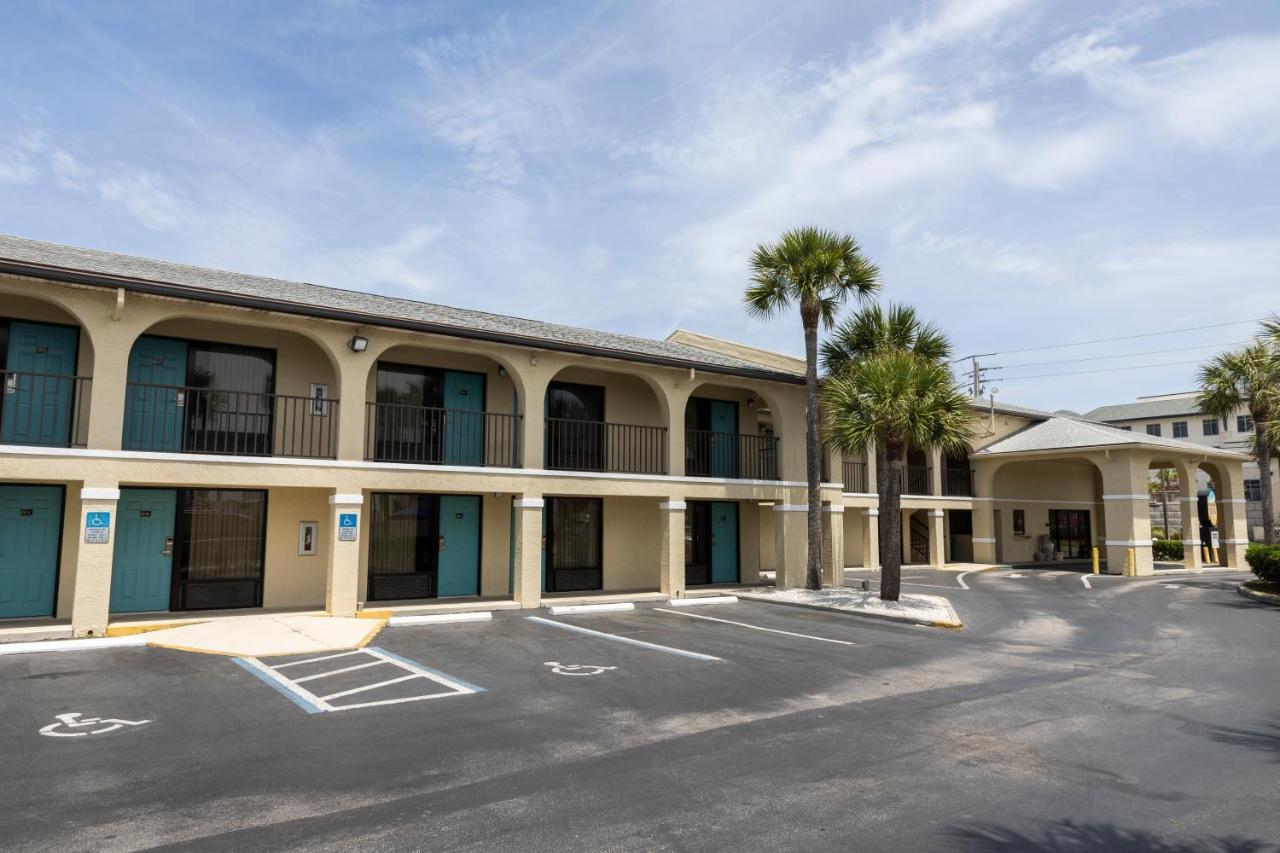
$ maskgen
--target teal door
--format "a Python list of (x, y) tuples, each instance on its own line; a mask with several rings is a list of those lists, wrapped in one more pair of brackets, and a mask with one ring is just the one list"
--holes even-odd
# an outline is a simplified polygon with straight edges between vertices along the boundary
[(479, 496), (459, 495), (442, 495), (440, 499), (439, 520), (439, 543), (437, 589), (438, 597), (479, 595), (480, 527), (481, 500)]
[(738, 507), (735, 502), (711, 502), (711, 529), (712, 535), (711, 558), (711, 583), (736, 583), (739, 579)]
[(185, 401), (178, 389), (187, 384), (187, 346), (184, 341), (144, 336), (138, 339), (131, 352), (128, 365), (123, 448), (137, 450), (177, 451), (182, 449), (185, 418)]
[(7, 370), (17, 374), (6, 377), (0, 438), (4, 443), (51, 446), (66, 446), (69, 440), (79, 331), (75, 328), (13, 321), (9, 327), (9, 338), (5, 364)]
[(447, 464), (470, 465), (482, 465), (484, 457), (484, 407), (485, 377), (481, 374), (445, 370), (442, 393), (442, 406), (446, 410), (443, 434), (443, 461)]
[(732, 478), (737, 476), (737, 403), (717, 400), (710, 400), (709, 405), (711, 440), (711, 476), (717, 477)]
[(58, 486), (32, 486), (0, 485), (0, 618), (23, 617), (49, 617), (54, 615), (54, 599), (58, 565), (59, 544), (63, 511), (63, 489)]
[(169, 610), (177, 497), (176, 490), (142, 489), (122, 489), (117, 511), (110, 603), (110, 612), (119, 613)]

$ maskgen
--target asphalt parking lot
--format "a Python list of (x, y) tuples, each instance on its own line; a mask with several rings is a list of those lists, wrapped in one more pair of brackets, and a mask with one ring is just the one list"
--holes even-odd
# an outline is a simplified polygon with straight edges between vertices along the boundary
[(493, 622), (388, 628), (359, 654), (249, 660), (140, 648), (0, 657), (0, 753), (6, 757), (0, 780), (0, 847), (27, 850), (244, 849), (815, 850), (1275, 850), (1280, 831), (1274, 805), (1280, 795), (1280, 610), (1237, 596), (1238, 574), (1097, 580), (1086, 588), (1079, 573), (1048, 570), (970, 574), (909, 570), (908, 582), (943, 586), (968, 627), (953, 631), (875, 622), (838, 614), (757, 603), (557, 616), (503, 612)]

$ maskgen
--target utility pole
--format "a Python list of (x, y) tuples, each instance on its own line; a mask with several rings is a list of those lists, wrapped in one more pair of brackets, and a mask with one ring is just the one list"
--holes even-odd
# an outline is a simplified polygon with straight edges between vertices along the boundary
[[(952, 363), (962, 362), (966, 360), (970, 361), (972, 378), (971, 387), (971, 394), (974, 399), (981, 399), (983, 390), (983, 386), (984, 372), (992, 369), (990, 368), (982, 368), (978, 359), (996, 355), (996, 353), (989, 353), (987, 354), (976, 354), (955, 359)], [(998, 366), (995, 370), (999, 370)]]

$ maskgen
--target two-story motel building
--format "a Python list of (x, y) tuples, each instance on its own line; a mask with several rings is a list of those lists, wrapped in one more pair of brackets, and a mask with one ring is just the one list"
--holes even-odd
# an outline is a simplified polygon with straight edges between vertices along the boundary
[[(0, 236), (0, 625), (50, 626), (88, 637), (130, 620), (230, 609), (322, 609), (336, 615), (409, 607), (535, 607), (548, 597), (685, 593), (694, 587), (759, 583), (761, 571), (776, 571), (779, 586), (801, 585), (806, 553), (802, 365), (787, 357), (682, 331), (659, 341)], [(1239, 454), (1146, 436), (1032, 410), (999, 406), (984, 410), (968, 458), (913, 457), (904, 476), (904, 557), (919, 562), (1029, 560), (1047, 535), (1061, 559), (1079, 558), (1098, 545), (1112, 571), (1121, 571), (1133, 549), (1139, 573), (1152, 570), (1145, 473), (1154, 464), (1207, 469), (1218, 486), (1224, 563), (1238, 567), (1244, 539)], [(836, 582), (843, 567), (878, 563), (873, 458), (827, 458), (822, 493), (825, 579)], [(1187, 561), (1199, 566), (1198, 529), (1187, 536)]]

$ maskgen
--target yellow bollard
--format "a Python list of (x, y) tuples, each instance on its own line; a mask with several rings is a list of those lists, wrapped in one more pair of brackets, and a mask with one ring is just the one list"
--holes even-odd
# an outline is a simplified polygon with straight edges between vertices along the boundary
[(1132, 548), (1127, 549), (1126, 566), (1126, 575), (1131, 577), (1136, 575), (1136, 549)]
[(1100, 574), (1099, 550), (1097, 547), (1092, 547), (1092, 574), (1096, 575)]
[(1207, 564), (1210, 563), (1210, 550), (1208, 545), (1202, 545), (1202, 558), (1203, 562)]

